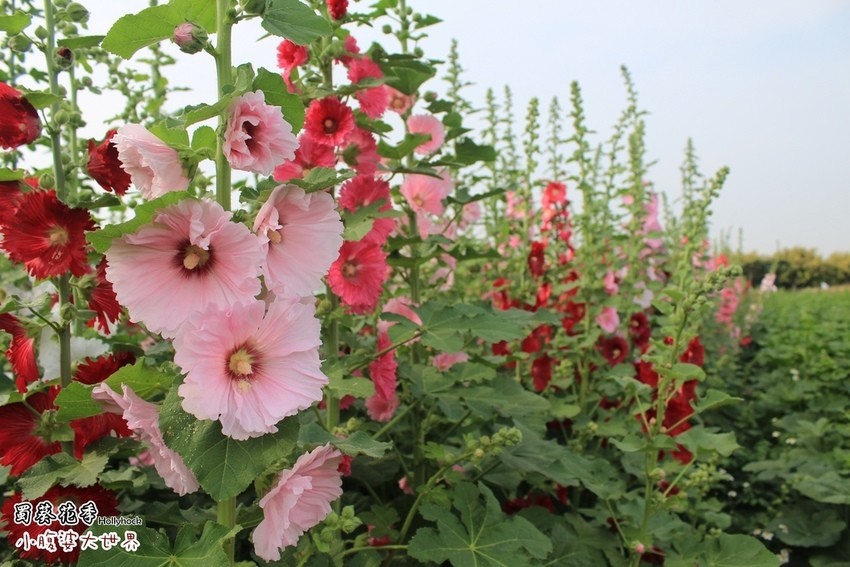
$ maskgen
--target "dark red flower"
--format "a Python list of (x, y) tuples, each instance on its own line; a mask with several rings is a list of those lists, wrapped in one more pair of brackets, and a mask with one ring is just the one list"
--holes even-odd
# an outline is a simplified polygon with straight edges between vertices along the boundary
[(39, 371), (35, 355), (35, 340), (29, 336), (26, 330), (17, 318), (10, 314), (0, 314), (0, 329), (12, 335), (11, 343), (5, 354), (11, 365), (15, 375), (16, 387), (21, 394), (27, 391), (27, 385), (39, 379)]
[(344, 18), (347, 12), (348, 0), (326, 0), (328, 12), (332, 19), (337, 20)]
[(635, 347), (639, 348), (643, 353), (648, 346), (651, 335), (651, 330), (648, 318), (646, 314), (642, 312), (637, 312), (630, 317), (629, 328), (629, 335)]
[[(75, 456), (81, 460), (86, 447), (99, 439), (108, 435), (113, 432), (119, 437), (129, 437), (132, 433), (121, 415), (106, 412), (92, 417), (71, 420), (71, 427), (75, 431), (74, 446)], [(127, 352), (113, 354), (105, 355), (95, 359), (87, 358), (78, 367), (74, 376), (74, 380), (87, 385), (97, 384), (107, 379), (121, 367), (135, 362), (134, 354)]]
[(582, 321), (585, 315), (585, 304), (581, 303), (576, 303), (569, 301), (563, 311), (565, 315), (562, 319), (562, 325), (568, 335), (572, 335), (576, 334), (575, 327), (578, 323)]
[(7, 149), (12, 149), (29, 144), (36, 140), (40, 134), (41, 124), (36, 110), (17, 90), (5, 83), (0, 82), (0, 147)]
[(527, 261), (530, 273), (535, 277), (541, 277), (545, 272), (545, 243), (538, 241), (531, 242), (531, 249)]
[(536, 358), (532, 364), (532, 368), (531, 370), (534, 389), (538, 392), (545, 390), (552, 378), (552, 367), (555, 360), (545, 354), (543, 356)]
[(105, 256), (99, 263), (96, 269), (96, 283), (91, 293), (88, 304), (89, 309), (95, 311), (96, 315), (88, 324), (92, 326), (96, 325), (102, 332), (107, 332), (109, 328), (109, 323), (113, 323), (118, 320), (122, 312), (122, 308), (117, 299), (111, 283), (106, 277), (107, 262)]
[(525, 496), (512, 499), (505, 501), (502, 505), (502, 511), (508, 515), (512, 515), (526, 508), (537, 506), (545, 508), (551, 513), (555, 513), (555, 505), (551, 497), (545, 494), (531, 493)]
[[(89, 510), (92, 502), (96, 516), (117, 516), (117, 499), (114, 493), (98, 485), (85, 488), (54, 486), (41, 497), (31, 501), (32, 509), (31, 522), (16, 523), (15, 506), (23, 502), (22, 494), (16, 493), (4, 501), (2, 507), (2, 517), (8, 536), (9, 546), (15, 548), (20, 558), (36, 561), (40, 564), (76, 564), (81, 546), (73, 536), (66, 540), (68, 552), (60, 545), (57, 536), (53, 550), (41, 549), (34, 544), (38, 536), (50, 530), (54, 532), (74, 531), (79, 537), (91, 524), (85, 520), (95, 521), (94, 517), (85, 518), (85, 513), (80, 513), (81, 509)], [(37, 511), (45, 507), (41, 502), (49, 502), (53, 505), (47, 507), (42, 526), (34, 521)], [(59, 516), (67, 511), (68, 517)], [(72, 507), (66, 503), (73, 503)]]
[(13, 221), (2, 226), (4, 237), (0, 246), (8, 252), (11, 260), (24, 264), (31, 275), (40, 279), (61, 275), (69, 271), (75, 276), (83, 276), (89, 269), (86, 256), (84, 231), (95, 229), (95, 225), (86, 209), (72, 209), (58, 200), (54, 190), (48, 191), (35, 191), (25, 194), (20, 201)]
[(628, 343), (623, 337), (617, 336), (601, 337), (598, 344), (599, 351), (606, 360), (611, 366), (615, 366), (625, 361), (629, 353), (629, 347)]
[(59, 387), (54, 387), (44, 392), (40, 392), (27, 397), (26, 404), (21, 402), (0, 406), (0, 464), (11, 466), (10, 475), (19, 476), (44, 457), (61, 451), (61, 446), (59, 442), (48, 443), (37, 431), (41, 424), (41, 414), (55, 408), (54, 401), (59, 392)]
[(317, 99), (312, 101), (306, 112), (304, 127), (305, 134), (317, 143), (329, 146), (340, 146), (354, 129), (354, 119), (352, 110), (335, 96), (329, 96), (322, 99)]
[(521, 342), (521, 350), (526, 353), (535, 353), (540, 351), (542, 346), (549, 343), (553, 333), (552, 327), (544, 324), (537, 327)]
[(635, 363), (635, 368), (637, 372), (636, 379), (645, 384), (653, 388), (656, 388), (658, 384), (659, 376), (654, 370), (652, 363), (641, 360)]
[(87, 165), (87, 173), (105, 190), (122, 196), (126, 193), (131, 183), (131, 177), (122, 167), (118, 154), (118, 150), (111, 138), (116, 134), (116, 130), (109, 130), (103, 142), (96, 144), (94, 140), (88, 140), (88, 149), (89, 159)]
[(705, 350), (698, 336), (693, 338), (689, 344), (687, 349), (680, 356), (680, 361), (684, 363), (689, 363), (701, 367), (704, 363), (704, 358)]

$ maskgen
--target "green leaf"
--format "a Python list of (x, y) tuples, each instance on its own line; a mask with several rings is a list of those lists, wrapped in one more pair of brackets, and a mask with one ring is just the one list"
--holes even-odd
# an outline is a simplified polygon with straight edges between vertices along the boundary
[(374, 383), (370, 380), (355, 377), (349, 378), (343, 378), (340, 373), (333, 374), (328, 371), (329, 383), (326, 388), (338, 397), (349, 395), (359, 398), (367, 398), (372, 396), (375, 392)]
[(134, 530), (140, 545), (136, 551), (128, 552), (119, 545), (107, 551), (102, 549), (81, 551), (78, 565), (82, 567), (204, 567), (230, 564), (222, 546), (222, 541), (233, 536), (240, 530), (239, 525), (230, 530), (222, 525), (209, 521), (204, 524), (203, 532), (198, 538), (198, 527), (190, 523), (183, 524), (178, 533), (173, 547), (164, 531), (156, 531), (150, 528), (137, 526), (119, 527), (94, 524), (88, 531), (98, 536), (111, 532), (117, 533), (123, 542), (125, 532)]
[(721, 534), (718, 538), (706, 542), (705, 563), (700, 564), (709, 567), (778, 567), (780, 563), (779, 558), (771, 552), (758, 540), (753, 537), (744, 535), (737, 535)]
[(309, 193), (325, 189), (340, 184), (353, 176), (353, 172), (343, 172), (338, 175), (334, 168), (317, 167), (310, 170), (308, 174), (302, 179), (293, 179), (287, 182), (300, 187)]
[(775, 534), (777, 538), (786, 544), (801, 547), (828, 547), (834, 545), (841, 539), (841, 535), (848, 524), (840, 517), (837, 507), (831, 507), (804, 500), (785, 507), (765, 528)]
[(167, 118), (158, 122), (149, 127), (149, 131), (171, 147), (178, 149), (190, 149), (189, 135), (183, 123), (172, 118)]
[(35, 109), (44, 109), (64, 99), (60, 96), (48, 92), (36, 91), (27, 91), (21, 90), (24, 97)]
[(137, 14), (124, 15), (111, 27), (102, 43), (104, 49), (127, 60), (138, 50), (171, 37), (176, 26), (186, 22), (191, 22), (204, 28), (211, 34), (215, 29), (216, 6), (214, 0), (172, 0), (168, 4), (146, 8)]
[(432, 66), (422, 62), (410, 56), (400, 55), (392, 55), (379, 62), (385, 77), (385, 83), (407, 95), (414, 95), (420, 86), (436, 74), (436, 69)]
[(238, 441), (223, 435), (219, 421), (199, 420), (182, 410), (176, 383), (171, 389), (162, 405), (160, 415), (160, 425), (165, 443), (183, 457), (185, 463), (194, 473), (199, 483), (208, 494), (218, 501), (233, 497), (241, 493), (263, 472), (276, 461), (290, 454), (294, 448), (298, 433), (298, 422), (296, 418), (288, 418), (277, 424), (278, 432), (242, 441)]
[(95, 195), (91, 200), (82, 200), (78, 201), (73, 205), (77, 208), (96, 209), (121, 205), (121, 200), (116, 195), (109, 193)]
[(0, 169), (0, 182), (11, 181), (16, 181), (24, 179), (24, 172), (19, 170), (13, 170), (5, 167)]
[(676, 437), (675, 440), (681, 444), (698, 457), (707, 456), (716, 452), (723, 456), (728, 456), (741, 446), (735, 441), (735, 434), (731, 432), (721, 433), (712, 432), (702, 426), (695, 426)]
[(287, 122), (292, 126), (293, 132), (297, 134), (303, 125), (305, 118), (305, 109), (300, 97), (294, 94), (289, 93), (285, 83), (280, 74), (269, 71), (264, 68), (260, 68), (253, 82), (253, 89), (263, 91), (267, 103), (280, 107)]
[(836, 471), (829, 471), (817, 477), (807, 477), (795, 484), (794, 486), (799, 492), (817, 502), (832, 504), (850, 504), (850, 479), (840, 476)]
[(323, 18), (317, 15), (314, 10), (298, 0), (267, 0), (262, 22), (262, 27), (271, 34), (288, 39), (299, 45), (306, 45), (317, 38), (330, 35), (333, 30), (329, 23)]
[(315, 422), (302, 426), (299, 438), (299, 445), (323, 445), (329, 443), (348, 455), (364, 455), (376, 458), (380, 458), (392, 447), (392, 443), (375, 441), (365, 431), (357, 431), (347, 438), (340, 438), (329, 433), (320, 425)]
[(478, 145), (469, 138), (463, 137), (455, 143), (455, 154), (454, 161), (463, 165), (469, 165), (479, 161), (488, 162), (492, 162), (496, 160), (497, 155), (495, 150), (492, 146), (486, 145)]
[(499, 375), (491, 383), (468, 387), (461, 385), (453, 392), (452, 397), (460, 396), (473, 413), (485, 418), (492, 416), (494, 411), (506, 417), (515, 417), (533, 415), (546, 415), (549, 408), (549, 402), (544, 398), (526, 390), (512, 379), (503, 375)]
[(699, 414), (721, 407), (734, 404), (743, 401), (743, 398), (735, 397), (716, 389), (709, 389), (702, 398), (699, 398), (695, 406), (695, 412)]
[(118, 238), (126, 234), (132, 233), (151, 221), (158, 211), (187, 198), (191, 198), (187, 191), (168, 192), (161, 197), (144, 203), (136, 208), (134, 218), (125, 222), (104, 227), (96, 231), (86, 233), (86, 239), (94, 248), (97, 252), (105, 253), (111, 245), (113, 239)]
[(696, 365), (688, 363), (675, 363), (670, 371), (671, 376), (676, 379), (682, 381), (695, 379), (701, 381), (705, 379), (705, 373), (703, 369)]
[[(447, 560), (455, 567), (513, 567), (532, 564), (532, 558), (543, 559), (552, 551), (552, 542), (527, 520), (519, 516), (507, 517), (502, 513), (498, 502), (491, 491), (482, 484), (459, 483), (453, 490), (452, 505), (459, 513), (458, 517), (445, 508), (431, 504), (422, 505), (422, 514), (426, 519), (436, 522), (436, 528), (420, 528), (410, 542), (408, 552), (412, 557), (421, 561), (441, 563)], [(483, 496), (484, 503), (483, 507), (479, 495)]]
[(99, 475), (104, 469), (108, 461), (110, 451), (103, 451), (93, 450), (85, 453), (82, 460), (78, 461), (66, 453), (59, 453), (44, 458), (22, 475), (18, 482), (23, 498), (27, 500), (32, 500), (40, 497), (53, 486), (59, 484), (63, 486), (72, 485), (82, 487), (90, 486), (96, 483)]
[(381, 200), (359, 208), (353, 212), (347, 211), (343, 211), (342, 217), (345, 224), (345, 228), (343, 236), (346, 241), (358, 241), (364, 237), (372, 228), (374, 219), (378, 218), (397, 217), (403, 214), (399, 211), (392, 209), (384, 211), (379, 210), (386, 205), (386, 201)]
[(19, 10), (13, 14), (0, 16), (0, 30), (12, 35), (20, 33), (29, 26), (31, 20), (31, 16)]
[[(127, 385), (140, 397), (144, 399), (149, 399), (168, 390), (175, 377), (145, 365), (144, 361), (140, 360), (133, 365), (129, 365), (122, 367), (108, 378), (104, 382), (117, 393), (122, 394), (122, 384)], [(62, 390), (56, 399), (56, 405), (60, 408), (55, 417), (62, 422), (97, 415), (103, 413), (102, 405), (91, 397), (92, 385), (85, 385), (78, 382), (72, 382), (69, 386)]]
[(379, 155), (386, 158), (399, 160), (411, 155), (414, 149), (430, 139), (430, 135), (422, 134), (406, 134), (402, 142), (395, 146), (388, 144), (382, 140), (379, 141), (377, 150)]
[(106, 36), (100, 35), (94, 35), (90, 36), (85, 36), (61, 39), (57, 41), (57, 45), (61, 47), (66, 47), (72, 49), (94, 47), (99, 45)]
[(210, 157), (214, 156), (217, 142), (215, 130), (208, 126), (201, 126), (195, 130), (192, 137), (191, 146), (194, 151), (201, 153)]

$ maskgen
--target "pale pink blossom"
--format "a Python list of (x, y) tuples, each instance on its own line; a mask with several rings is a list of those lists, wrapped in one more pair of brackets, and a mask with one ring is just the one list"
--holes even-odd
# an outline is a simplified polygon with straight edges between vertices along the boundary
[(444, 372), (447, 371), (456, 364), (469, 361), (469, 357), (467, 353), (461, 351), (456, 353), (441, 353), (434, 356), (432, 363), (437, 369)]
[(595, 319), (596, 323), (607, 333), (612, 333), (616, 330), (620, 323), (619, 316), (616, 309), (612, 307), (604, 307), (600, 313)]
[(106, 273), (120, 303), (128, 308), (131, 320), (144, 323), (150, 330), (171, 338), (190, 314), (209, 305), (226, 307), (241, 301), (252, 300), (261, 290), (259, 277), (264, 255), (260, 242), (244, 225), (230, 221), (232, 215), (215, 202), (208, 200), (185, 199), (158, 212), (151, 223), (143, 226), (135, 232), (114, 240), (106, 255), (108, 263)]
[(619, 288), (616, 275), (613, 270), (609, 269), (603, 279), (603, 285), (605, 292), (609, 295), (614, 295), (618, 293)]
[(314, 305), (299, 302), (293, 298), (278, 298), (264, 314), (265, 304), (261, 301), (237, 304), (228, 309), (214, 305), (190, 318), (174, 338), (175, 361), (187, 376), (178, 391), (185, 411), (200, 419), (221, 420), (223, 435), (242, 440), (276, 432), (278, 422), (303, 410), (322, 399), (322, 389), (329, 379), (322, 373), (318, 350), (321, 343), (319, 321), (314, 317)]
[(159, 425), (158, 405), (142, 400), (128, 385), (122, 384), (123, 395), (119, 395), (105, 383), (100, 383), (92, 391), (92, 398), (103, 402), (108, 412), (121, 414), (136, 437), (148, 446), (149, 450), (139, 456), (140, 463), (145, 464), (151, 463), (162, 478), (167, 486), (181, 496), (198, 490), (199, 485), (195, 476), (186, 466), (181, 456), (166, 446)]
[(389, 98), (389, 109), (399, 114), (405, 114), (412, 106), (414, 101), (414, 97), (403, 93), (391, 87), (387, 86), (386, 88)]
[(333, 198), (326, 192), (306, 193), (303, 189), (292, 185), (280, 185), (274, 189), (258, 213), (253, 228), (267, 254), (263, 267), (266, 286), (278, 296), (308, 296), (321, 287), (321, 280), (334, 260), (338, 257), (343, 240), (342, 235), (343, 227), (339, 213), (335, 210)]
[(185, 174), (182, 162), (176, 150), (172, 148), (142, 126), (137, 124), (126, 124), (118, 129), (112, 140), (117, 149), (122, 169), (129, 174), (133, 183), (144, 199), (153, 199), (161, 196), (170, 191), (181, 191), (188, 188), (190, 181)]
[[(383, 313), (391, 313), (405, 317), (418, 326), (422, 326), (422, 321), (419, 315), (410, 307), (416, 305), (408, 298), (399, 296), (392, 298), (386, 302), (382, 310)], [(379, 320), (378, 325), (379, 333), (385, 333), (396, 323), (393, 321), (383, 320)]]
[(413, 495), (414, 493), (413, 489), (409, 480), (406, 475), (400, 478), (398, 482), (399, 489), (405, 494), (409, 495)]
[(253, 532), (254, 547), (257, 555), (268, 562), (280, 560), (280, 549), (296, 545), (300, 536), (323, 520), (331, 511), (330, 503), (342, 496), (342, 480), (338, 469), (342, 456), (340, 452), (325, 444), (299, 457), (292, 469), (283, 470), (278, 477), (274, 487), (260, 500), (259, 505), (263, 512), (263, 519)]
[(432, 115), (413, 115), (408, 118), (406, 122), (408, 130), (411, 134), (415, 134), (430, 135), (430, 140), (423, 142), (416, 147), (415, 152), (422, 155), (427, 155), (435, 152), (440, 149), (445, 139), (445, 131), (442, 123), (439, 119)]
[(230, 107), (230, 114), (224, 136), (223, 151), (230, 165), (235, 169), (257, 173), (263, 175), (270, 175), (278, 165), (295, 158), (295, 151), (298, 147), (298, 141), (293, 134), (291, 126), (284, 118), (280, 108), (266, 103), (264, 93), (259, 91), (247, 93), (235, 99)]
[(419, 174), (408, 174), (403, 181), (400, 192), (407, 200), (413, 210), (422, 213), (426, 212), (436, 215), (441, 215), (445, 208), (442, 202), (454, 188), (453, 182), (448, 172), (443, 171), (440, 178)]

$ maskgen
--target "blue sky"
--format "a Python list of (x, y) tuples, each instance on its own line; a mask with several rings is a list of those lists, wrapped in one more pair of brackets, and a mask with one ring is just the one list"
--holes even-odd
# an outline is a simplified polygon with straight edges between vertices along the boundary
[[(704, 0), (685, 2), (678, 0), (532, 0), (520, 3), (503, 0), (408, 0), (415, 9), (440, 17), (444, 22), (429, 29), (430, 37), (422, 43), (428, 57), (445, 58), (452, 38), (457, 38), (466, 79), (474, 83), (466, 96), (482, 106), (487, 86), (500, 91), (507, 83), (513, 91), (519, 117), (532, 95), (540, 98), (545, 109), (554, 95), (567, 107), (570, 81), (578, 80), (582, 87), (589, 125), (599, 133), (599, 141), (606, 138), (626, 102), (618, 67), (628, 65), (646, 111), (648, 158), (658, 161), (649, 174), (657, 188), (675, 197), (679, 186), (679, 167), (687, 138), (693, 138), (703, 172), (709, 174), (726, 164), (732, 173), (713, 215), (713, 232), (744, 230), (744, 249), (770, 253), (779, 245), (815, 247), (822, 253), (850, 250), (850, 2), (842, 0)], [(274, 68), (274, 39), (256, 44), (254, 30), (242, 24), (235, 31), (235, 61)], [(99, 33), (124, 10), (139, 10), (147, 5), (147, 0), (125, 0), (121, 2), (92, 4), (92, 33)], [(197, 57), (183, 57), (176, 69), (180, 82), (204, 91), (214, 72), (199, 73)], [(386, 39), (374, 30), (355, 32), (362, 44)], [(200, 102), (195, 95), (180, 104)]]

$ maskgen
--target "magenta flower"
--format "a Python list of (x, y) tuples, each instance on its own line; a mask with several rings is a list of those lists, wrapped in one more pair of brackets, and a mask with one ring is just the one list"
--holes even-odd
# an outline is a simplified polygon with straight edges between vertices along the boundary
[(346, 241), (341, 248), (339, 257), (331, 266), (328, 273), (328, 281), (332, 291), (338, 296), (351, 313), (360, 314), (369, 313), (377, 307), (384, 284), (389, 274), (386, 254), (379, 243), (360, 241)]
[(414, 150), (417, 154), (427, 155), (436, 152), (442, 145), (445, 139), (445, 131), (442, 123), (434, 115), (413, 115), (408, 118), (406, 123), (408, 129), (411, 134), (426, 134), (431, 136), (430, 140), (422, 143)]
[[(374, 384), (375, 393), (365, 401), (367, 412), (373, 420), (381, 422), (389, 422), (399, 404), (397, 393), (397, 365), (395, 350), (389, 350), (371, 362), (369, 366), (369, 374)], [(390, 338), (386, 332), (379, 332), (376, 348), (380, 352), (386, 350), (392, 345)]]
[(331, 511), (330, 503), (342, 496), (342, 482), (338, 468), (342, 458), (341, 452), (325, 444), (299, 457), (294, 466), (281, 472), (274, 487), (260, 500), (259, 505), (264, 510), (264, 517), (253, 533), (255, 551), (258, 556), (267, 561), (280, 560), (280, 549), (296, 545), (301, 534), (321, 522)]
[(595, 319), (596, 323), (607, 333), (613, 333), (618, 327), (620, 322), (618, 314), (615, 308), (611, 307), (604, 307), (600, 313)]
[(145, 199), (153, 199), (171, 191), (181, 191), (188, 188), (190, 181), (184, 172), (183, 165), (177, 152), (141, 125), (127, 124), (118, 129), (111, 141), (117, 149), (121, 166), (130, 176), (133, 183)]
[(194, 474), (188, 469), (180, 455), (167, 447), (163, 439), (159, 426), (158, 406), (139, 398), (132, 389), (126, 385), (122, 385), (123, 395), (119, 395), (106, 384), (102, 382), (92, 390), (92, 397), (104, 403), (108, 411), (122, 415), (128, 426), (133, 432), (135, 437), (145, 443), (150, 449), (147, 454), (158, 473), (169, 487), (181, 496), (198, 490), (199, 484)]
[(263, 175), (270, 175), (279, 164), (295, 158), (295, 151), (298, 147), (298, 142), (293, 134), (290, 124), (284, 120), (280, 107), (266, 104), (263, 91), (246, 93), (232, 102), (230, 110), (230, 116), (224, 136), (223, 151), (230, 165), (235, 169), (257, 173)]
[(266, 286), (278, 296), (308, 297), (321, 286), (321, 280), (333, 261), (337, 258), (343, 241), (342, 234), (343, 226), (339, 215), (334, 206), (334, 200), (328, 193), (318, 192), (308, 194), (301, 188), (290, 185), (282, 185), (275, 188), (258, 213), (253, 227), (267, 253), (266, 261), (263, 266)]
[(120, 303), (127, 306), (132, 321), (142, 321), (150, 330), (171, 338), (190, 314), (211, 305), (226, 307), (241, 301), (252, 300), (261, 290), (259, 277), (264, 254), (260, 243), (243, 224), (231, 222), (232, 214), (213, 201), (187, 199), (157, 212), (152, 222), (133, 233), (114, 240), (106, 255), (108, 263), (107, 276)]
[(183, 398), (182, 408), (200, 419), (221, 420), (223, 434), (241, 440), (276, 432), (276, 424), (284, 418), (295, 414), (322, 399), (322, 389), (328, 380), (321, 370), (318, 349), (321, 343), (319, 322), (314, 316), (314, 306), (291, 299), (278, 298), (264, 314), (265, 304), (261, 301), (241, 303), (228, 307), (211, 304), (204, 312), (194, 314), (178, 332), (174, 340), (175, 361), (187, 375), (177, 393)]

